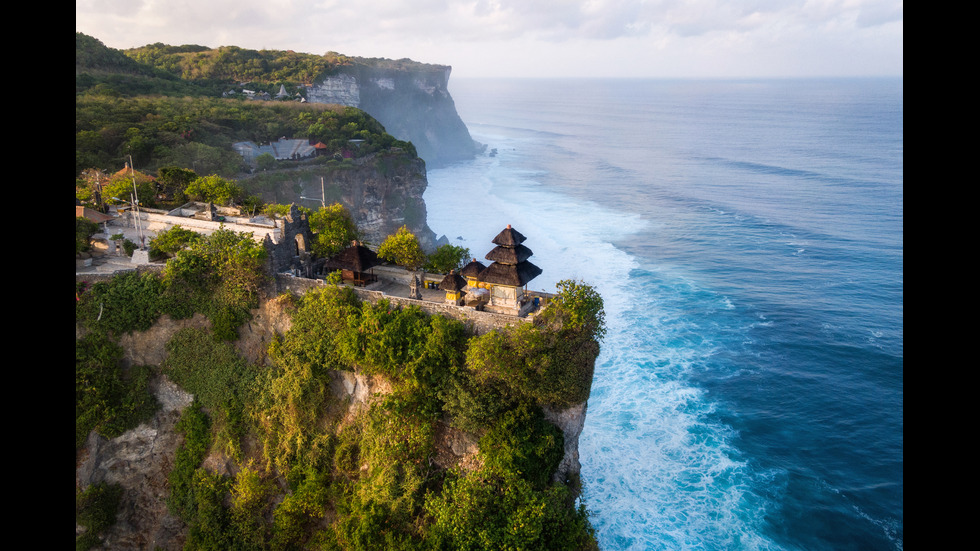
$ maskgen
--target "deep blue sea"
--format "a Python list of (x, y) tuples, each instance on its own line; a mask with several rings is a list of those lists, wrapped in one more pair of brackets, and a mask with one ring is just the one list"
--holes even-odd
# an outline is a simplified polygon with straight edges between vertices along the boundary
[(475, 139), (498, 152), (429, 172), (426, 196), (429, 227), (481, 258), (494, 247), (490, 240), (509, 223), (524, 235), (543, 274), (529, 284), (532, 289), (551, 291), (560, 279), (579, 279), (596, 287), (605, 300), (608, 330), (596, 367), (586, 424), (580, 443), (584, 497), (603, 550), (748, 549), (827, 550), (901, 550), (903, 544), (903, 79), (769, 80), (456, 80), (449, 84), (457, 109)]

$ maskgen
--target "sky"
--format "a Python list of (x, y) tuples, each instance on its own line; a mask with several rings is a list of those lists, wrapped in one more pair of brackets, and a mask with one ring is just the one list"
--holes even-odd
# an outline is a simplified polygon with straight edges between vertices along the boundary
[(331, 51), (351, 56), (402, 59), (453, 66), (453, 78), (488, 77), (753, 78), (758, 77), (903, 76), (903, 0), (263, 0), (76, 0), (76, 31), (95, 37), (111, 48), (124, 49), (160, 42), (171, 45), (195, 44), (213, 47), (232, 45), (250, 49), (291, 50), (318, 55)]

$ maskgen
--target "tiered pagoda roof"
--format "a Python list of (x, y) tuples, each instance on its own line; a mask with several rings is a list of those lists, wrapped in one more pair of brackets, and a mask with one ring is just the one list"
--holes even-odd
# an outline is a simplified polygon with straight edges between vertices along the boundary
[(494, 262), (480, 273), (479, 280), (487, 283), (521, 287), (542, 273), (541, 269), (527, 260), (533, 254), (531, 250), (522, 244), (527, 238), (509, 225), (491, 241), (498, 246), (487, 254), (485, 258)]

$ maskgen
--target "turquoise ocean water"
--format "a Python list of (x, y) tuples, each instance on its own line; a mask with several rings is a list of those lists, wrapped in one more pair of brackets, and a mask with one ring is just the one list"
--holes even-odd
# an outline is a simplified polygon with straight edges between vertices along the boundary
[(455, 80), (450, 86), (458, 111), (475, 139), (498, 152), (428, 172), (428, 225), (480, 259), (494, 246), (489, 241), (509, 223), (526, 236), (533, 261), (545, 271), (529, 287), (551, 292), (559, 279), (580, 279), (595, 286), (604, 297), (609, 331), (597, 363), (585, 429), (580, 444), (585, 499), (604, 550), (709, 549), (891, 550), (903, 548), (903, 80), (897, 79), (840, 80)]

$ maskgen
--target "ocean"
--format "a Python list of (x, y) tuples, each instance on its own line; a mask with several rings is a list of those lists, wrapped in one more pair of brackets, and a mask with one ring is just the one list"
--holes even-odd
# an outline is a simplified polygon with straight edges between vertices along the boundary
[(476, 141), (487, 144), (489, 154), (428, 172), (428, 226), (480, 259), (494, 247), (490, 240), (509, 223), (525, 236), (541, 273), (528, 287), (553, 292), (557, 281), (574, 278), (594, 286), (604, 298), (608, 331), (598, 359), (580, 448), (584, 499), (603, 550), (901, 550), (903, 546), (903, 82), (902, 78), (753, 80), (455, 79), (449, 84), (457, 109)]

